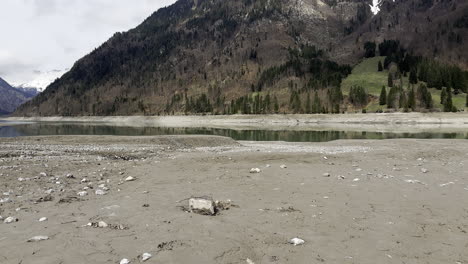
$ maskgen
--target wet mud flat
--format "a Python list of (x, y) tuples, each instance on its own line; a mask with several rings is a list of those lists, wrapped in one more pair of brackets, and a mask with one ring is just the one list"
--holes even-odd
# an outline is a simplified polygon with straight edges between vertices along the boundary
[[(131, 263), (139, 263), (150, 254), (144, 263), (468, 263), (468, 140), (347, 140), (324, 143), (238, 142), (228, 138), (209, 136), (166, 136), (144, 137), (88, 136), (0, 138), (0, 263), (119, 263), (125, 258)], [(192, 197), (229, 202), (229, 206), (212, 214), (200, 214), (187, 208)]]

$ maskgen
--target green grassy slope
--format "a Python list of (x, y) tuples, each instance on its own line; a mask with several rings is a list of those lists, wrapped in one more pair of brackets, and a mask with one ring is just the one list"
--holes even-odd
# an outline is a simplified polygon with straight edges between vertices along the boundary
[[(387, 86), (388, 78), (388, 69), (378, 73), (378, 63), (379, 59), (383, 63), (385, 57), (375, 57), (366, 59), (365, 59), (353, 68), (352, 74), (342, 81), (342, 89), (344, 94), (348, 95), (351, 86), (356, 85), (362, 86), (367, 90), (369, 94), (378, 98), (380, 94), (382, 86), (386, 86), (387, 92), (391, 89)], [(453, 95), (453, 104), (460, 110), (465, 109), (466, 95), (464, 92), (457, 95)], [(441, 91), (434, 88), (430, 88), (434, 103), (434, 108), (441, 110), (442, 106), (440, 103), (440, 97)], [(367, 111), (373, 112), (380, 109), (385, 110), (387, 106), (379, 106), (378, 100), (372, 100), (367, 107)], [(409, 82), (408, 77), (403, 77), (403, 86), (408, 88)]]

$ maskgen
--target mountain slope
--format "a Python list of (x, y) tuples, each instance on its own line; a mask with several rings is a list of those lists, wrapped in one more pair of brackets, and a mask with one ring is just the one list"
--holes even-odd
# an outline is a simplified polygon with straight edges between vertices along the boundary
[[(432, 16), (437, 23), (447, 17), (449, 25), (456, 24), (466, 5), (464, 0), (433, 1), (429, 0), (413, 0), (381, 1), (381, 11), (373, 17), (371, 11), (372, 0), (231, 0), (180, 0), (173, 5), (159, 10), (134, 29), (124, 33), (117, 33), (106, 43), (75, 63), (72, 69), (52, 84), (41, 94), (18, 109), (16, 115), (122, 115), (143, 114), (147, 115), (208, 112), (219, 113), (232, 113), (248, 104), (250, 109), (266, 100), (273, 105), (277, 112), (294, 112), (293, 102), (301, 103), (298, 97), (312, 96), (323, 111), (340, 111), (341, 100), (330, 99), (348, 72), (346, 66), (337, 66), (332, 61), (354, 65), (364, 54), (362, 47), (366, 41), (401, 38), (402, 44), (417, 53), (428, 56), (434, 45), (420, 39), (429, 38), (435, 30), (433, 24), (423, 23), (423, 17)], [(440, 49), (437, 56), (442, 60), (462, 64), (468, 54), (462, 52), (463, 45), (451, 43), (450, 50)], [(467, 31), (462, 19), (459, 27), (451, 26), (448, 34), (462, 34)], [(417, 21), (419, 35), (413, 32), (410, 24)], [(271, 108), (261, 105), (260, 112)], [(408, 14), (404, 9), (410, 7), (412, 11)], [(444, 38), (440, 43), (441, 47), (447, 42)]]
[(7, 114), (13, 112), (17, 107), (31, 98), (29, 95), (21, 91), (14, 88), (4, 80), (0, 77), (0, 114)]

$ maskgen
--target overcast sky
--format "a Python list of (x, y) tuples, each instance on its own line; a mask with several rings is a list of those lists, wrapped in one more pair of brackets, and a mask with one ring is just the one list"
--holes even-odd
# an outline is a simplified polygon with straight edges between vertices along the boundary
[(88, 53), (108, 39), (116, 32), (126, 31), (138, 25), (146, 18), (159, 8), (172, 4), (176, 0), (0, 0), (0, 76), (11, 83), (22, 83), (30, 81), (34, 75), (34, 71), (48, 71), (56, 69), (61, 70), (71, 67), (75, 61)]

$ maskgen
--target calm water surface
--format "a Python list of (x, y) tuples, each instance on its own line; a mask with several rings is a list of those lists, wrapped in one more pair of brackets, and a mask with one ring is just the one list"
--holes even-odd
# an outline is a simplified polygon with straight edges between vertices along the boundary
[(451, 139), (468, 139), (468, 132), (464, 133), (401, 133), (341, 131), (321, 131), (275, 130), (242, 130), (207, 128), (179, 128), (157, 127), (131, 127), (113, 126), (101, 124), (67, 123), (57, 123), (45, 122), (31, 123), (25, 122), (17, 123), (0, 121), (0, 137), (42, 136), (47, 135), (108, 135), (131, 136), (166, 135), (215, 135), (231, 137), (236, 140), (265, 141), (315, 142), (321, 142), (342, 139), (382, 139), (405, 138), (438, 139), (442, 138)]

